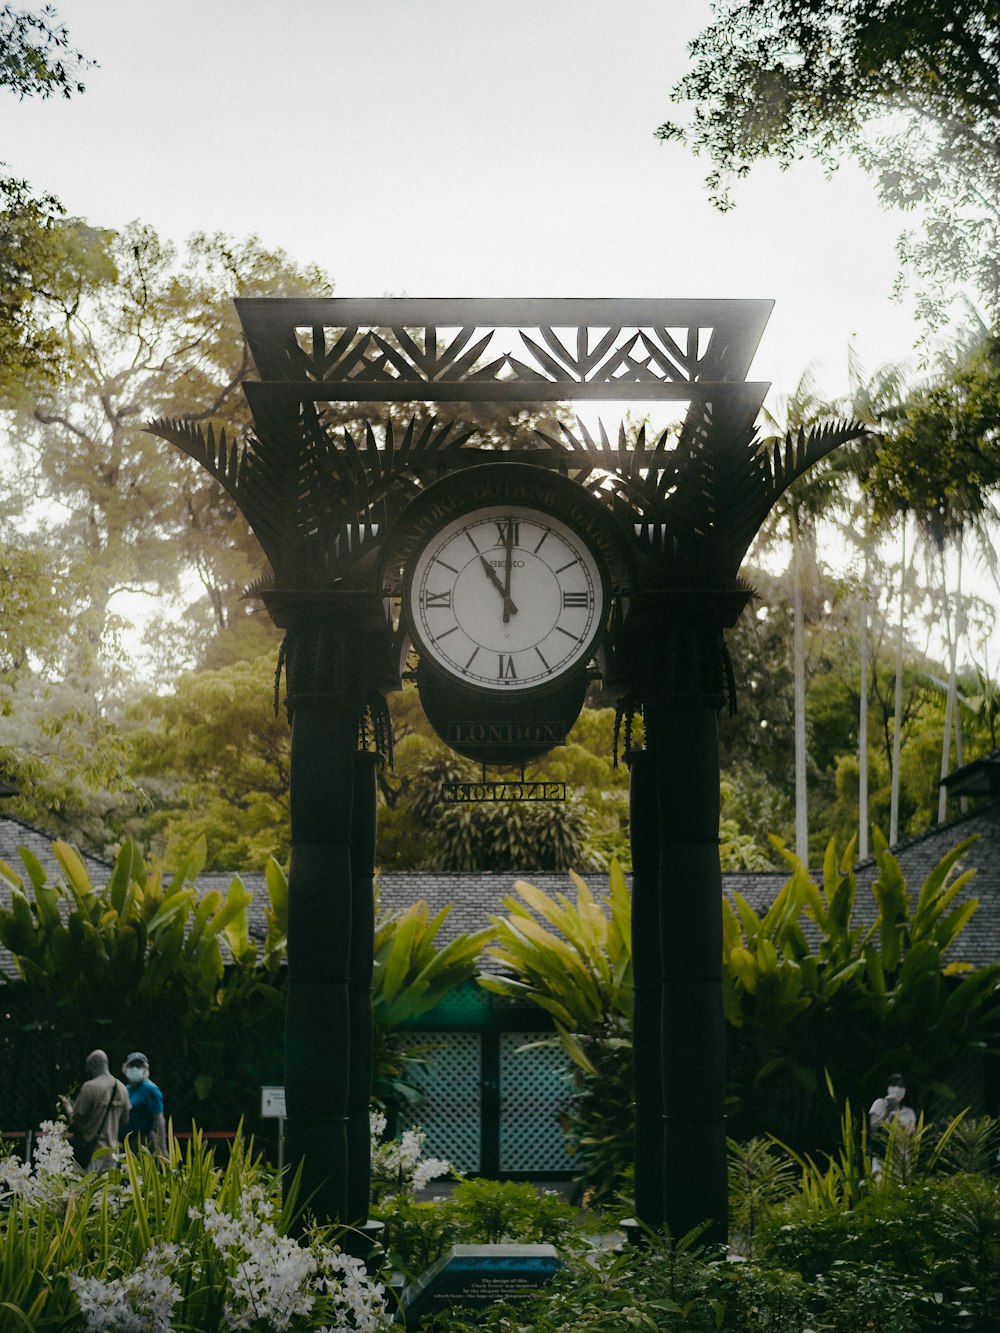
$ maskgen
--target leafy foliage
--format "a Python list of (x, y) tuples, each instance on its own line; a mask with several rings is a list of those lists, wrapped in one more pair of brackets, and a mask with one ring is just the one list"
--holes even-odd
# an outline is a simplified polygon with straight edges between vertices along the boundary
[[(33, 1173), (12, 1159), (0, 1160), (0, 1195), (4, 1195), (5, 1223), (0, 1238), (0, 1304), (5, 1328), (141, 1328), (163, 1332), (182, 1327), (217, 1333), (230, 1329), (318, 1328), (335, 1319), (337, 1328), (382, 1331), (390, 1326), (381, 1291), (354, 1260), (339, 1255), (332, 1231), (301, 1224), (297, 1178), (290, 1181), (282, 1204), (279, 1178), (265, 1171), (251, 1144), (237, 1136), (225, 1165), (218, 1165), (197, 1130), (183, 1154), (172, 1137), (166, 1162), (144, 1149), (137, 1155), (126, 1147), (124, 1170), (80, 1177), (62, 1136), (66, 1127), (49, 1123)], [(289, 1234), (297, 1220), (300, 1240)]]
[[(227, 1128), (256, 1113), (260, 1085), (280, 1081), (289, 882), (273, 857), (266, 866), (266, 937), (260, 946), (250, 935), (247, 911), (252, 895), (236, 876), (225, 892), (198, 889), (197, 880), (206, 859), (202, 842), (171, 871), (161, 862), (147, 863), (136, 845), (127, 840), (104, 884), (96, 886), (76, 850), (60, 841), (52, 849), (63, 874), (55, 883), (27, 848), (21, 851), (25, 875), (0, 862), (11, 897), (10, 909), (0, 909), (0, 940), (13, 956), (24, 982), (6, 988), (5, 1005), (11, 1020), (4, 1033), (5, 1061), (21, 1075), (10, 1080), (7, 1097), (34, 1089), (34, 1102), (3, 1113), (8, 1122), (41, 1116), (78, 1077), (83, 1052), (103, 1046), (112, 1057), (138, 1046), (148, 1051), (176, 1125), (209, 1113)], [(426, 903), (417, 902), (405, 911), (378, 920), (373, 983), (377, 1094), (394, 1111), (406, 1100), (406, 1067), (415, 1055), (399, 1030), (474, 974), (481, 945), (494, 934), (490, 927), (437, 948), (434, 939), (448, 909), (431, 920)]]
[(660, 138), (682, 138), (714, 163), (707, 181), (714, 203), (731, 207), (731, 179), (745, 174), (754, 162), (771, 157), (784, 167), (809, 153), (831, 168), (842, 155), (852, 155), (873, 177), (881, 200), (895, 207), (922, 212), (923, 235), (903, 239), (904, 255), (929, 288), (920, 313), (940, 317), (948, 297), (971, 281), (995, 315), (1000, 296), (997, 235), (1000, 189), (997, 150), (1000, 127), (997, 93), (1000, 65), (992, 6), (982, 0), (865, 2), (826, 0), (805, 6), (790, 0), (725, 0), (691, 47), (693, 66), (673, 89), (673, 98), (695, 106), (689, 126), (666, 123), (658, 131)]
[(736, 894), (734, 909), (724, 905), (724, 998), (731, 1031), (730, 1066), (732, 1079), (742, 1098), (735, 1123), (742, 1129), (784, 1125), (781, 1135), (815, 1143), (831, 1135), (822, 1129), (826, 1078), (858, 1104), (892, 1062), (907, 1066), (913, 1084), (948, 1097), (948, 1078), (962, 1054), (992, 1043), (1000, 1017), (1000, 966), (973, 969), (953, 957), (960, 935), (976, 909), (976, 900), (963, 893), (973, 872), (955, 873), (972, 841), (963, 842), (941, 859), (915, 894), (908, 889), (898, 863), (876, 829), (874, 839), (879, 872), (872, 886), (875, 912), (871, 925), (860, 925), (855, 914), (855, 883), (850, 846), (839, 859), (832, 843), (824, 861), (822, 885), (814, 883), (800, 860), (782, 847), (793, 874), (766, 913), (758, 915)]
[(515, 881), (515, 895), (503, 899), (508, 917), (490, 917), (499, 942), (486, 951), (505, 968), (506, 975), (481, 975), (480, 986), (508, 998), (533, 1001), (552, 1015), (567, 1052), (585, 1072), (596, 1073), (575, 1041), (576, 1034), (594, 1034), (613, 1016), (630, 1017), (632, 1002), (631, 942), (631, 903), (624, 875), (616, 862), (609, 871), (609, 895), (600, 903), (577, 874), (569, 874), (577, 893), (575, 905), (561, 893), (554, 899), (524, 880)]
[[(699, 1251), (696, 1234), (676, 1240), (657, 1234), (644, 1235), (642, 1244), (569, 1257), (568, 1267), (547, 1287), (514, 1302), (471, 1315), (458, 1311), (436, 1323), (441, 1330), (554, 1333), (561, 1329), (616, 1330), (627, 1327), (650, 1330), (749, 1333), (766, 1329), (795, 1333), (805, 1329), (852, 1333), (867, 1327), (884, 1333), (992, 1331), (997, 1308), (1000, 1234), (1000, 1182), (996, 1177), (925, 1174), (909, 1185), (865, 1176), (849, 1116), (844, 1118), (848, 1134), (837, 1155), (837, 1162), (858, 1162), (856, 1176), (863, 1184), (847, 1207), (842, 1193), (825, 1188), (830, 1167), (806, 1161), (796, 1182), (796, 1165), (777, 1147), (762, 1140), (732, 1147), (731, 1212), (743, 1228), (734, 1238), (743, 1251), (740, 1263), (722, 1262)], [(751, 1255), (746, 1228), (750, 1215), (755, 1216)]]
[(126, 841), (104, 885), (95, 885), (75, 849), (58, 841), (52, 848), (63, 874), (55, 884), (27, 849), (21, 851), (27, 878), (5, 864), (0, 869), (11, 890), (11, 907), (0, 912), (0, 939), (13, 955), (25, 987), (12, 987), (7, 1001), (21, 1031), (9, 1033), (9, 1056), (21, 1066), (26, 1086), (45, 1087), (42, 1108), (78, 1080), (82, 1053), (99, 1046), (122, 1053), (139, 1045), (148, 1050), (177, 1124), (207, 1104), (223, 1123), (236, 1124), (247, 1110), (246, 1086), (270, 1081), (280, 1049), (281, 995), (274, 985), (276, 937), (270, 936), (258, 969), (258, 950), (248, 934), (247, 909), (251, 896), (237, 876), (225, 891), (198, 892), (195, 882), (204, 860), (204, 846), (197, 847), (174, 871), (146, 862), (134, 843)]
[(610, 1199), (627, 1174), (631, 1157), (632, 1076), (630, 1027), (632, 1008), (631, 901), (620, 865), (613, 861), (609, 873), (609, 895), (598, 902), (578, 874), (569, 874), (577, 892), (575, 904), (562, 893), (553, 898), (524, 881), (515, 881), (515, 896), (504, 898), (507, 917), (491, 917), (499, 943), (486, 950), (504, 969), (503, 975), (481, 974), (479, 985), (507, 998), (535, 1003), (552, 1015), (559, 1041), (575, 1064), (576, 1093), (562, 1123), (578, 1165), (578, 1193), (589, 1202), (602, 1203)]
[(271, 702), (275, 659), (261, 655), (254, 660), (183, 674), (170, 694), (151, 694), (130, 710), (130, 769), (149, 797), (149, 807), (143, 817), (143, 832), (169, 858), (200, 837), (211, 841), (210, 869), (261, 869), (272, 855), (285, 861), (288, 849), (289, 728), (285, 717), (275, 716)]
[[(879, 868), (868, 925), (857, 911), (852, 844), (839, 857), (833, 844), (828, 847), (820, 883), (814, 882), (803, 862), (775, 840), (792, 873), (767, 910), (759, 915), (739, 893), (723, 905), (723, 995), (729, 1035), (730, 1121), (739, 1139), (770, 1132), (795, 1145), (814, 1147), (837, 1137), (828, 1084), (861, 1104), (891, 1064), (907, 1067), (913, 1085), (946, 1102), (955, 1095), (948, 1084), (964, 1055), (995, 1047), (1000, 1018), (1000, 964), (974, 970), (954, 955), (978, 903), (966, 893), (973, 872), (959, 869), (974, 840), (962, 842), (940, 860), (915, 893), (907, 887), (898, 862), (877, 830), (874, 835)], [(498, 943), (486, 951), (504, 967), (503, 975), (480, 977), (480, 984), (494, 993), (535, 1003), (552, 1015), (559, 1039), (577, 1066), (577, 1098), (565, 1121), (583, 1169), (583, 1184), (606, 1199), (619, 1187), (631, 1154), (631, 947), (628, 900), (619, 868), (612, 866), (609, 897), (599, 904), (576, 875), (577, 902), (560, 895), (554, 899), (520, 880), (504, 903), (508, 916), (493, 918)]]
[(30, 450), (35, 495), (59, 503), (59, 519), (48, 524), (47, 543), (74, 552), (75, 560), (87, 566), (87, 585), (78, 598), (74, 661), (85, 661), (104, 651), (112, 600), (122, 590), (185, 599), (177, 582), (183, 570), (197, 571), (205, 599), (190, 611), (210, 630), (244, 614), (238, 599), (260, 566), (261, 557), (242, 520), (215, 482), (144, 432), (142, 421), (151, 414), (175, 411), (244, 429), (248, 415), (239, 386), (251, 364), (231, 298), (250, 291), (258, 295), (329, 291), (329, 280), (314, 267), (296, 268), (282, 251), (268, 251), (257, 238), (195, 235), (180, 250), (160, 238), (152, 227), (134, 222), (120, 232), (98, 232), (75, 221), (61, 225), (61, 284), (49, 303), (61, 319), (59, 337), (66, 372), (52, 385), (25, 385), (11, 405), (16, 412), (17, 438)]
[(47, 4), (39, 14), (17, 9), (8, 2), (0, 6), (0, 87), (8, 88), (20, 98), (35, 96), (45, 98), (57, 93), (67, 97), (84, 90), (78, 76), (90, 62), (71, 46), (66, 27), (55, 23), (56, 10)]
[(580, 1243), (573, 1235), (577, 1212), (555, 1192), (537, 1190), (530, 1182), (496, 1181), (485, 1179), (460, 1180), (448, 1196), (432, 1201), (418, 1201), (404, 1192), (381, 1202), (374, 1211), (386, 1225), (386, 1246), (394, 1265), (411, 1281), (420, 1276), (453, 1245), (461, 1243), (483, 1244), (502, 1243), (555, 1244), (561, 1247)]
[(394, 1029), (430, 1011), (453, 989), (474, 976), (482, 947), (495, 933), (489, 926), (471, 934), (461, 934), (440, 949), (434, 943), (437, 933), (451, 909), (446, 906), (431, 918), (426, 901), (418, 900), (402, 911), (382, 916), (376, 923), (374, 947), (373, 1003), (376, 1022), (389, 1029)]

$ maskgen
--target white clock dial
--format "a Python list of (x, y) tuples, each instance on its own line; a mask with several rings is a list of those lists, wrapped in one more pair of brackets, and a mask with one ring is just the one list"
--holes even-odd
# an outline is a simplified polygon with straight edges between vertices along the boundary
[(492, 505), (467, 512), (438, 529), (419, 551), (410, 570), (406, 598), (411, 631), (421, 653), (449, 674), (479, 688), (508, 692), (537, 688), (583, 665), (591, 654), (606, 618), (607, 592), (600, 565), (589, 547), (564, 521), (525, 505)]

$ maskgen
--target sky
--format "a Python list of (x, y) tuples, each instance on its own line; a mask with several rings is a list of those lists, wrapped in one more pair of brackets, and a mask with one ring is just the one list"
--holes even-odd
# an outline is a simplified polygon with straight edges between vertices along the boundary
[[(708, 0), (299, 0), (159, 0), (141, 5), (112, 0), (63, 0), (56, 6), (74, 44), (98, 64), (86, 74), (86, 93), (68, 100), (0, 100), (0, 155), (12, 172), (59, 196), (69, 213), (114, 228), (136, 217), (176, 241), (197, 230), (257, 235), (301, 264), (318, 263), (334, 278), (337, 295), (766, 298), (776, 303), (748, 378), (772, 382), (766, 406), (781, 419), (781, 403), (808, 370), (828, 397), (847, 391), (849, 347), (863, 368), (909, 360), (920, 332), (910, 303), (893, 301), (897, 237), (909, 219), (880, 208), (869, 180), (850, 163), (829, 177), (811, 160), (784, 171), (764, 163), (736, 186), (736, 209), (723, 215), (711, 206), (703, 181), (709, 166), (680, 144), (658, 142), (655, 127), (686, 112), (670, 101), (670, 90), (688, 66), (687, 44), (711, 18)], [(1000, 660), (1000, 634), (990, 654)]]
[(330, 272), (340, 296), (600, 296), (768, 298), (777, 302), (750, 377), (773, 382), (772, 407), (810, 367), (830, 395), (846, 389), (848, 345), (869, 368), (908, 357), (918, 333), (908, 307), (890, 300), (901, 217), (881, 211), (866, 177), (849, 165), (828, 181), (811, 161), (784, 173), (765, 164), (737, 189), (738, 208), (724, 216), (711, 207), (703, 183), (707, 167), (682, 146), (655, 140), (656, 125), (678, 113), (668, 94), (687, 66), (687, 43), (711, 17), (704, 0), (351, 0), (166, 0), (134, 5), (116, 0), (62, 0), (57, 9), (75, 45), (94, 61), (82, 97), (0, 103), (0, 153), (12, 171), (60, 197), (70, 213), (113, 228), (137, 217), (176, 241), (197, 230), (250, 234)]

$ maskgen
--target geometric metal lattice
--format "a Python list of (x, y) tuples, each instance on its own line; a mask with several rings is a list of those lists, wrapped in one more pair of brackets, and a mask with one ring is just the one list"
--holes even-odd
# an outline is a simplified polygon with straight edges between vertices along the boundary
[(561, 1172), (574, 1170), (574, 1162), (567, 1152), (559, 1117), (567, 1108), (573, 1091), (571, 1063), (560, 1047), (533, 1047), (529, 1050), (520, 1049), (539, 1040), (539, 1032), (502, 1032), (500, 1038), (500, 1172)]
[(413, 1065), (408, 1071), (413, 1083), (423, 1092), (423, 1099), (412, 1120), (426, 1133), (425, 1151), (427, 1155), (449, 1160), (462, 1172), (476, 1172), (480, 1169), (481, 1073), (481, 1043), (478, 1033), (432, 1032), (407, 1031), (407, 1044), (428, 1046), (421, 1054), (421, 1063)]
[(409, 401), (556, 401), (568, 398), (694, 397), (708, 380), (743, 380), (773, 303), (761, 301), (459, 300), (390, 299), (382, 302), (320, 299), (250, 299), (236, 302), (261, 381), (293, 383), (327, 401), (347, 399)]

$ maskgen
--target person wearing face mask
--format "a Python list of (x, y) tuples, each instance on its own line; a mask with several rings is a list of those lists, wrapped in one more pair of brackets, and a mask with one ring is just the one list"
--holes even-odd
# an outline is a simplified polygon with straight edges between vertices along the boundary
[[(904, 1105), (906, 1094), (905, 1080), (902, 1075), (897, 1073), (889, 1076), (886, 1096), (875, 1099), (869, 1111), (869, 1127), (873, 1140), (880, 1134), (884, 1137), (892, 1125), (896, 1125), (904, 1135), (909, 1135), (916, 1127), (916, 1115), (911, 1107)], [(882, 1162), (878, 1156), (872, 1155), (872, 1171), (877, 1175), (882, 1171)]]
[(160, 1089), (149, 1077), (149, 1062), (142, 1052), (132, 1052), (126, 1059), (122, 1067), (127, 1081), (130, 1106), (130, 1113), (126, 1138), (133, 1148), (143, 1145), (157, 1151), (163, 1156), (167, 1156), (167, 1138), (163, 1096)]

